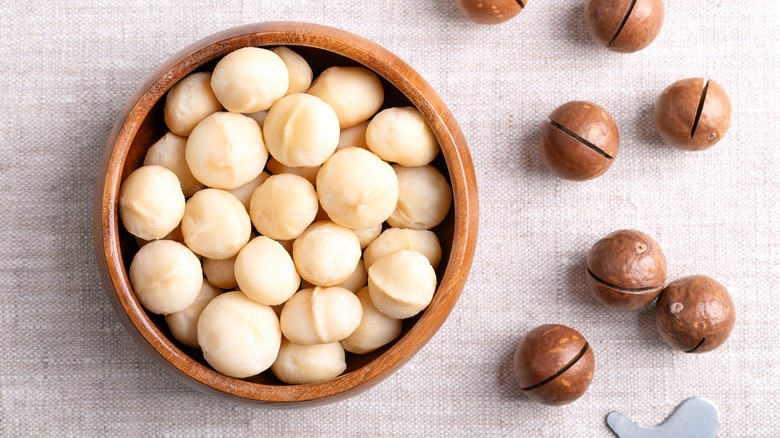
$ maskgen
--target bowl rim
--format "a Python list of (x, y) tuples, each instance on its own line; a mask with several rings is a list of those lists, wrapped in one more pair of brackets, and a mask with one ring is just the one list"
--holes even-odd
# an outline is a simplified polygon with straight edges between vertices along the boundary
[[(187, 376), (184, 382), (201, 391), (268, 407), (282, 407), (322, 404), (353, 396), (381, 382), (417, 353), (436, 333), (452, 310), (465, 284), (475, 251), (478, 225), (478, 205), (476, 177), (466, 140), (454, 118), (434, 89), (404, 61), (377, 44), (349, 32), (324, 25), (298, 22), (261, 22), (227, 29), (205, 37), (175, 54), (155, 70), (130, 98), (118, 117), (107, 142), (96, 186), (93, 227), (95, 254), (105, 291), (123, 325), (140, 346), (177, 376)], [(308, 47), (328, 51), (348, 58), (372, 70), (400, 91), (425, 117), (439, 141), (453, 189), (454, 231), (448, 264), (434, 294), (434, 300), (410, 330), (385, 352), (360, 368), (327, 382), (302, 385), (271, 385), (246, 381), (225, 376), (198, 362), (181, 350), (158, 329), (135, 298), (124, 265), (119, 242), (118, 196), (126, 157), (143, 120), (172, 85), (199, 67), (242, 46), (274, 47), (283, 45)]]

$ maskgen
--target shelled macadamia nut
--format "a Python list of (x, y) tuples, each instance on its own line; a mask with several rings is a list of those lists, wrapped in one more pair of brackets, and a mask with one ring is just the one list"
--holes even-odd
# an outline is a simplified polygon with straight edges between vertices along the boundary
[(330, 221), (320, 221), (312, 224), (296, 239), (293, 245), (293, 257), (295, 265), (302, 278), (312, 284), (320, 286), (333, 286), (342, 282), (349, 278), (355, 270), (361, 257), (360, 245), (356, 235), (350, 229), (342, 227)]
[(175, 134), (186, 138), (198, 123), (211, 114), (222, 110), (222, 105), (213, 93), (210, 83), (213, 74), (209, 72), (197, 72), (189, 75), (173, 85), (167, 93), (164, 108), (164, 117), (167, 127)]
[(178, 177), (184, 197), (190, 197), (197, 191), (205, 187), (192, 174), (186, 161), (185, 152), (187, 139), (172, 133), (168, 132), (150, 147), (144, 159), (144, 166), (155, 165), (164, 167), (172, 171)]
[(364, 263), (362, 259), (360, 259), (353, 273), (345, 280), (336, 286), (342, 287), (349, 290), (354, 293), (355, 293), (367, 284), (367, 271), (365, 267)]
[(161, 166), (143, 166), (133, 171), (121, 185), (119, 196), (119, 213), (124, 227), (133, 235), (145, 240), (161, 239), (174, 230), (181, 220), (185, 210), (185, 199), (177, 176), (170, 170)]
[(245, 245), (237, 255), (234, 270), (239, 287), (248, 297), (257, 302), (271, 306), (284, 303), (297, 291), (300, 284), (300, 277), (295, 268), (292, 258), (282, 245), (266, 236), (258, 236)]
[(618, 230), (597, 241), (590, 250), (586, 259), (587, 283), (592, 294), (603, 305), (613, 310), (624, 312), (638, 310), (647, 306), (659, 295), (665, 284), (667, 270), (666, 259), (658, 243), (651, 236), (636, 230)]
[(415, 251), (401, 250), (386, 255), (376, 261), (368, 270), (368, 284), (371, 300), (379, 311), (392, 318), (401, 319), (412, 317), (426, 308), (432, 300), (436, 287), (437, 280), (435, 271), (425, 256)]
[(648, 46), (659, 35), (664, 19), (664, 5), (662, 0), (585, 0), (585, 22), (587, 30), (593, 39), (611, 50), (618, 52), (636, 52)]
[(304, 289), (297, 292), (285, 303), (280, 318), (282, 334), (293, 343), (304, 345), (323, 344), (339, 341), (349, 336), (359, 325), (362, 315), (362, 307), (360, 301), (352, 291), (339, 287), (316, 287), (312, 289)]
[(217, 64), (214, 69), (211, 81), (211, 86), (216, 97), (227, 110), (236, 113), (251, 113), (266, 110), (275, 102), (284, 96), (289, 86), (289, 75), (284, 61), (276, 54), (269, 50), (255, 47), (246, 47), (234, 51), (223, 57)]
[(183, 311), (195, 301), (202, 286), (203, 276), (200, 262), (192, 251), (180, 243), (170, 240), (156, 240), (139, 249), (133, 258), (129, 270), (129, 279), (138, 300), (144, 308), (150, 312), (163, 315)]
[(391, 166), (369, 151), (358, 148), (347, 148), (334, 153), (323, 165), (317, 175), (316, 185), (321, 206), (334, 222), (348, 228), (357, 229), (381, 224), (392, 214), (396, 207), (399, 190), (397, 177)]
[(232, 291), (217, 296), (204, 308), (198, 321), (197, 330), (198, 341), (206, 361), (217, 371), (230, 377), (245, 378), (261, 373), (270, 367), (277, 357), (281, 343), (281, 334), (279, 320), (271, 307), (255, 302), (239, 291)]
[(284, 383), (293, 384), (306, 384), (322, 382), (336, 378), (346, 370), (346, 361), (344, 349), (339, 342), (334, 342), (325, 344), (305, 345), (294, 344), (283, 337), (278, 357), (271, 367), (273, 374)]
[(185, 211), (181, 223), (182, 232), (186, 245), (194, 252), (207, 258), (218, 259), (226, 259), (237, 255), (239, 251), (249, 240), (251, 232), (251, 224), (249, 216), (245, 208), (237, 198), (224, 190), (212, 189), (204, 189), (196, 193), (187, 201)]
[(226, 190), (236, 197), (244, 206), (249, 213), (250, 207), (250, 203), (252, 195), (257, 188), (271, 176), (268, 172), (262, 171), (257, 177), (242, 185), (234, 189)]
[(368, 287), (363, 287), (358, 291), (356, 295), (360, 301), (363, 309), (362, 318), (359, 325), (351, 335), (341, 341), (341, 343), (345, 350), (357, 354), (364, 354), (375, 350), (387, 344), (395, 339), (401, 334), (402, 328), (402, 320), (389, 317), (381, 312), (376, 308), (371, 300)]
[(381, 82), (375, 73), (363, 67), (345, 67), (335, 66), (326, 69), (315, 79), (307, 93), (319, 97), (333, 108), (337, 115), (342, 129), (349, 128), (365, 121), (372, 117), (380, 108), (384, 100), (384, 90)]
[(261, 111), (249, 113), (244, 113), (244, 115), (254, 120), (255, 120), (261, 129), (263, 128), (265, 120), (267, 116), (267, 110), (263, 110), (265, 111)]
[(218, 260), (203, 257), (202, 266), (203, 272), (208, 282), (217, 287), (226, 290), (230, 290), (236, 288), (238, 285), (235, 275), (234, 267), (236, 259), (236, 256), (230, 258)]
[(186, 161), (192, 173), (197, 180), (211, 188), (234, 189), (258, 177), (264, 168), (268, 155), (259, 126), (255, 121), (241, 114), (218, 112), (207, 117), (196, 126), (187, 141), (186, 152)]
[(298, 175), (304, 178), (314, 186), (316, 186), (316, 176), (321, 167), (322, 166), (306, 167), (290, 167), (283, 164), (271, 156), (267, 163), (267, 170), (273, 175), (279, 175), (287, 173)]
[(365, 248), (373, 242), (382, 232), (382, 224), (380, 223), (375, 225), (363, 228), (353, 229), (353, 233), (354, 232), (358, 238), (360, 243), (361, 249)]
[(455, 0), (457, 5), (464, 17), (478, 24), (494, 25), (506, 22), (520, 13), (527, 4), (528, 0)]
[(440, 148), (433, 132), (421, 113), (417, 109), (410, 107), (395, 107), (383, 110), (370, 121), (366, 131), (366, 142), (369, 150), (384, 160), (390, 162), (394, 162), (407, 167), (423, 166), (428, 164), (438, 155)]
[(271, 175), (253, 194), (250, 203), (250, 219), (260, 234), (279, 240), (288, 240), (297, 238), (314, 220), (319, 208), (317, 195), (311, 183), (301, 176), (290, 174)]
[(214, 298), (222, 293), (222, 290), (213, 286), (204, 280), (202, 286), (198, 295), (193, 303), (185, 309), (179, 312), (168, 314), (164, 318), (171, 333), (178, 341), (187, 346), (193, 348), (199, 348), (197, 337), (197, 325), (200, 315), (207, 304)]
[(619, 150), (619, 135), (617, 125), (605, 109), (591, 102), (572, 101), (558, 107), (549, 116), (549, 120), (543, 123), (540, 149), (542, 160), (551, 172), (560, 178), (578, 181), (595, 178), (607, 171), (612, 164)]
[(311, 68), (306, 60), (296, 52), (287, 47), (281, 46), (271, 50), (280, 57), (287, 68), (288, 74), (288, 89), (286, 95), (306, 92), (309, 88), (313, 79), (313, 73)]
[(332, 107), (317, 97), (309, 94), (299, 93), (283, 97), (269, 109), (263, 128), (265, 142), (270, 154), (281, 163), (290, 167), (312, 167), (321, 165), (325, 160), (333, 154), (338, 144), (340, 130), (338, 117)]
[(392, 166), (398, 178), (399, 190), (399, 196), (395, 211), (386, 221), (393, 227), (415, 229), (431, 229), (443, 221), (449, 211), (452, 204), (452, 189), (443, 175), (434, 167), (429, 165), (417, 167), (406, 167), (396, 164)]
[(539, 403), (547, 405), (564, 405), (572, 402), (584, 394), (592, 381), (594, 369), (594, 357), (592, 349), (582, 335), (578, 331), (563, 325), (549, 324), (540, 326), (530, 331), (519, 343), (513, 357), (513, 370), (516, 383), (528, 397)]
[(656, 308), (656, 325), (659, 333), (666, 343), (675, 349), (689, 353), (701, 353), (716, 349), (728, 339), (735, 322), (735, 309), (731, 296), (724, 286), (710, 277), (700, 275), (682, 278), (669, 283), (660, 295)]
[(696, 151), (705, 150), (715, 145), (724, 136), (730, 127), (732, 110), (730, 100), (723, 87), (712, 79), (705, 82), (704, 78), (691, 78), (678, 81), (672, 84), (663, 91), (656, 101), (654, 112), (656, 130), (666, 143), (679, 149), (690, 151)]
[(364, 149), (368, 149), (366, 141), (366, 132), (369, 122), (368, 120), (352, 127), (343, 129), (340, 131), (339, 142), (337, 146), (337, 150), (344, 149), (350, 147), (358, 147)]
[(395, 228), (388, 228), (382, 232), (379, 237), (366, 248), (363, 256), (367, 270), (380, 258), (395, 251), (406, 250), (417, 251), (425, 256), (434, 269), (438, 267), (442, 254), (441, 246), (437, 236), (434, 232), (427, 230), (419, 230)]

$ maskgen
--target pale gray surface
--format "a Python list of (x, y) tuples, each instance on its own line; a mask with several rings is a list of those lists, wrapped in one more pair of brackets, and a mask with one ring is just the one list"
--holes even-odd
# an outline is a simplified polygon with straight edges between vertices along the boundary
[[(612, 436), (603, 419), (615, 409), (644, 426), (660, 423), (683, 400), (696, 394), (713, 400), (721, 410), (721, 436), (777, 436), (780, 432), (780, 373), (776, 331), (780, 270), (779, 188), (780, 48), (776, 42), (780, 12), (778, 2), (667, 1), (667, 19), (660, 36), (648, 49), (633, 55), (614, 54), (593, 44), (584, 31), (581, 0), (534, 0), (515, 20), (497, 27), (481, 27), (463, 20), (451, 0), (420, 1), (138, 1), (4, 1), (0, 13), (0, 200), (0, 436), (266, 435), (271, 436)], [(481, 227), (476, 259), (460, 302), (440, 333), (409, 363), (378, 387), (340, 404), (306, 410), (269, 411), (218, 402), (179, 384), (138, 349), (113, 313), (101, 289), (91, 247), (92, 197), (98, 162), (119, 109), (150, 72), (171, 55), (196, 40), (231, 26), (266, 20), (301, 20), (336, 26), (371, 39), (399, 55), (425, 76), (449, 105), (470, 142), (481, 192)], [(668, 349), (656, 335), (651, 311), (621, 316), (598, 306), (585, 290), (581, 265), (588, 247), (604, 234), (628, 226), (655, 235), (668, 256), (671, 279), (691, 274), (710, 274), (729, 288), (736, 303), (737, 323), (730, 340), (719, 351), (688, 356)], [(522, 396), (511, 379), (511, 353), (522, 334), (538, 324), (561, 322), (579, 329), (594, 347), (598, 367), (590, 390), (576, 403), (562, 408), (539, 407)], [(622, 148), (614, 167), (600, 179), (585, 183), (564, 182), (549, 175), (535, 152), (540, 123), (555, 106), (572, 99), (594, 100), (609, 109), (621, 128)], [(652, 128), (651, 107), (662, 88), (676, 80), (701, 74), (718, 80), (730, 94), (734, 108), (733, 126), (722, 142), (705, 153), (683, 153), (664, 146)]]

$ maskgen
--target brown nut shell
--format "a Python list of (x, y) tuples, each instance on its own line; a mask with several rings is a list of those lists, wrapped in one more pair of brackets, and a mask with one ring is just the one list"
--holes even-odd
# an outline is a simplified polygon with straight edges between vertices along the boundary
[(659, 245), (653, 238), (642, 232), (635, 230), (618, 230), (597, 241), (590, 250), (586, 259), (587, 282), (592, 294), (601, 304), (615, 311), (628, 312), (640, 309), (650, 304), (660, 293), (666, 281), (667, 268), (666, 259)]
[(726, 133), (730, 127), (732, 110), (730, 100), (722, 86), (713, 80), (706, 81), (702, 78), (691, 78), (674, 82), (661, 93), (656, 102), (654, 112), (656, 130), (667, 144), (683, 150), (696, 151), (708, 149), (717, 143)]
[(626, 53), (638, 51), (648, 46), (659, 35), (664, 19), (664, 5), (662, 0), (587, 0), (585, 6), (585, 21), (587, 30), (593, 39), (613, 51)]
[(543, 122), (540, 146), (540, 153), (543, 161), (552, 173), (564, 179), (580, 181), (595, 178), (608, 170), (619, 150), (619, 135), (617, 127), (613, 119), (604, 108), (592, 102), (572, 101), (558, 107), (549, 116), (549, 121)]
[(486, 24), (490, 25), (503, 23), (509, 20), (521, 12), (527, 3), (527, 0), (456, 0), (457, 5), (463, 15), (470, 20), (479, 24)]
[(656, 307), (656, 325), (659, 333), (666, 342), (675, 349), (690, 353), (700, 353), (716, 349), (728, 339), (735, 322), (735, 312), (732, 298), (724, 286), (712, 278), (705, 276), (691, 276), (670, 282), (662, 292)]
[(513, 370), (516, 383), (528, 397), (537, 402), (548, 405), (561, 405), (569, 403), (580, 397), (588, 388), (592, 380), (595, 363), (592, 350), (582, 335), (572, 328), (563, 325), (549, 324), (540, 326), (530, 331), (519, 343), (513, 357)]

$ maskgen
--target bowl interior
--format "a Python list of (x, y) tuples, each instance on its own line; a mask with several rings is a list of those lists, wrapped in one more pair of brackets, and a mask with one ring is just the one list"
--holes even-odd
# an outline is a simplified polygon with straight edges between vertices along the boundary
[[(100, 203), (98, 261), (107, 264), (104, 279), (109, 297), (128, 328), (136, 339), (151, 346), (157, 358), (188, 376), (184, 380), (197, 388), (243, 400), (283, 405), (315, 403), (337, 399), (357, 393), (379, 382), (407, 360), (432, 337), (452, 309), (464, 283), (473, 253), (476, 237), (476, 192), (470, 158), (461, 132), (437, 95), (410, 67), (375, 45), (345, 32), (319, 26), (300, 28), (287, 22), (234, 29), (211, 37), (185, 50), (161, 68), (139, 92), (140, 97), (129, 105), (126, 118), (121, 118), (109, 143), (104, 164), (105, 185), (97, 188)], [(269, 371), (247, 379), (234, 379), (213, 371), (203, 358), (201, 351), (184, 346), (174, 339), (162, 317), (145, 311), (135, 298), (127, 277), (130, 263), (138, 249), (135, 239), (121, 225), (117, 216), (118, 185), (134, 170), (141, 166), (148, 148), (167, 131), (163, 118), (164, 93), (179, 79), (195, 71), (211, 71), (220, 57), (231, 51), (249, 45), (268, 48), (285, 45), (304, 57), (317, 75), (330, 66), (364, 66), (376, 72), (382, 81), (385, 93), (384, 107), (415, 106), (424, 114), (439, 140), (442, 151), (432, 164), (444, 175), (453, 187), (453, 206), (444, 221), (433, 230), (440, 239), (443, 255), (437, 273), (439, 284), (433, 301), (423, 313), (404, 321), (402, 335), (392, 343), (371, 353), (360, 355), (347, 353), (347, 371), (334, 381), (308, 385), (288, 385), (281, 382)]]

